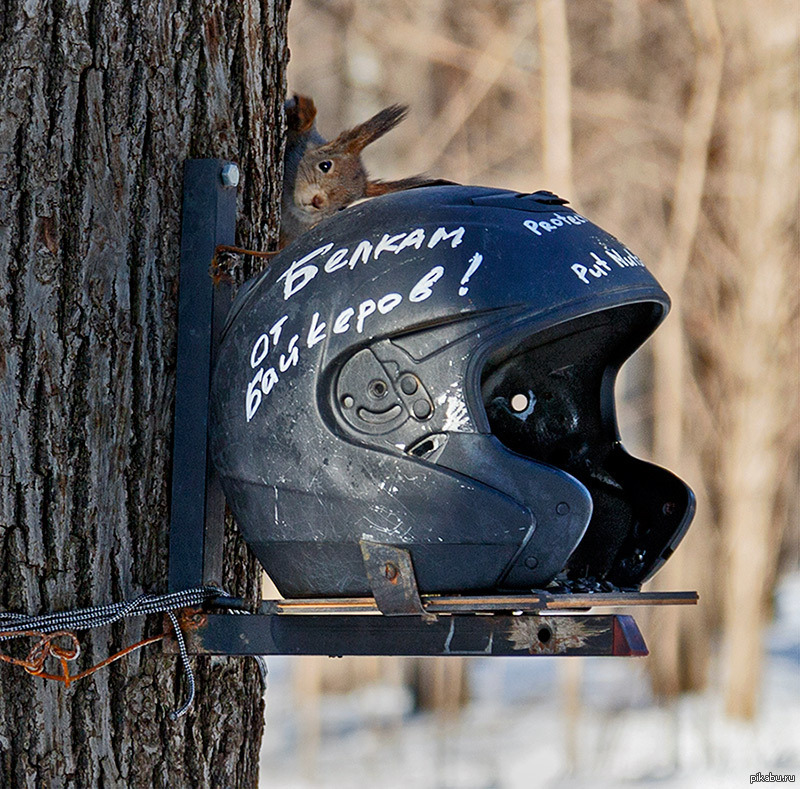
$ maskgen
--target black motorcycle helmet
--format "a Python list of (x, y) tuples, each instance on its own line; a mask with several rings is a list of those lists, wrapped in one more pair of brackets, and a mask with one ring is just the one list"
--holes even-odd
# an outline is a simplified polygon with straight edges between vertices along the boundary
[(267, 271), (242, 289), (228, 316), (212, 384), (211, 450), (229, 505), (247, 542), (284, 596), (356, 596), (370, 593), (359, 543), (363, 539), (409, 549), (422, 593), (540, 589), (556, 578), (589, 578), (619, 587), (638, 587), (670, 556), (692, 519), (694, 503), (690, 489), (669, 471), (629, 456), (620, 443), (614, 407), (614, 381), (619, 367), (665, 317), (670, 301), (638, 258), (619, 242), (545, 191), (527, 195), (489, 188), (445, 186), (392, 194), (356, 205), (317, 225), (273, 259)]

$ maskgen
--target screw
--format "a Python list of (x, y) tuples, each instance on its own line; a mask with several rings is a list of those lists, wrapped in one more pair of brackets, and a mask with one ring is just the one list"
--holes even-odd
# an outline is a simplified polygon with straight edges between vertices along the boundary
[(220, 177), (224, 186), (229, 187), (234, 187), (238, 186), (240, 178), (240, 172), (238, 166), (234, 163), (227, 163), (222, 168), (220, 172)]
[(417, 378), (412, 374), (407, 374), (402, 377), (400, 383), (401, 389), (405, 395), (413, 395), (418, 390), (419, 386)]
[(415, 417), (420, 420), (426, 419), (431, 415), (432, 409), (431, 405), (427, 400), (419, 399), (412, 404), (412, 410)]
[(368, 386), (368, 391), (371, 396), (377, 399), (383, 398), (388, 392), (388, 385), (384, 380), (378, 379), (373, 379)]
[(400, 573), (399, 568), (395, 564), (391, 562), (386, 562), (384, 569), (384, 575), (390, 582), (395, 583)]

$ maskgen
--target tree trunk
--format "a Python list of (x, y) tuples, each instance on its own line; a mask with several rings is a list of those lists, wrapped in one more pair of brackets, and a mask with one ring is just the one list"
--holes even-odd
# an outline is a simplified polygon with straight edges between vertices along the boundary
[[(166, 591), (169, 484), (174, 389), (182, 163), (187, 157), (221, 157), (238, 161), (243, 174), (237, 243), (264, 248), (276, 237), (281, 168), (281, 108), (287, 55), (285, 29), (288, 0), (165, 0), (152, 4), (115, 0), (34, 0), (0, 5), (0, 561), (0, 608), (35, 613), (96, 605)], [(0, 663), (0, 787), (244, 787), (257, 785), (263, 686), (253, 659), (194, 660), (198, 694), (190, 713), (175, 723), (168, 717), (186, 693), (175, 658), (153, 645), (67, 688)], [(159, 618), (137, 619), (82, 635), (81, 669), (162, 628)], [(226, 578), (230, 593), (258, 595), (259, 572), (233, 535), (226, 553), (238, 576)]]

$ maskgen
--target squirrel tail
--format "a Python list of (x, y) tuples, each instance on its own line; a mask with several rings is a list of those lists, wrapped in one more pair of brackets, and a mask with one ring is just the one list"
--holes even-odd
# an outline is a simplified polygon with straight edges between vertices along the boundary
[(286, 115), (287, 131), (290, 134), (300, 135), (309, 133), (313, 129), (315, 119), (317, 112), (313, 99), (295, 93), (292, 98), (286, 101), (284, 106)]
[(367, 181), (365, 192), (365, 197), (373, 197), (394, 192), (429, 186), (457, 185), (456, 182), (443, 179), (431, 179), (424, 176), (414, 176), (406, 178), (392, 181), (374, 180)]

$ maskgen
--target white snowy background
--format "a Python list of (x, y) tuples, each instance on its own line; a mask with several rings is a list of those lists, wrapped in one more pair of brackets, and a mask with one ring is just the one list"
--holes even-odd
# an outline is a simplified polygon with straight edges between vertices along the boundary
[[(345, 694), (321, 695), (310, 715), (293, 692), (293, 658), (270, 658), (266, 719), (261, 762), (261, 787), (284, 789), (347, 789), (365, 787), (429, 789), (529, 789), (539, 787), (655, 787), (659, 789), (724, 788), (750, 785), (751, 773), (793, 774), (800, 772), (800, 572), (785, 577), (778, 589), (775, 621), (766, 636), (766, 659), (759, 712), (752, 724), (725, 717), (717, 673), (710, 676), (709, 691), (660, 704), (651, 693), (643, 659), (474, 658), (469, 660), (468, 673), (471, 700), (459, 715), (414, 713), (411, 693), (401, 685), (371, 684)], [(563, 688), (566, 671), (580, 672), (580, 706), (568, 712)]]

